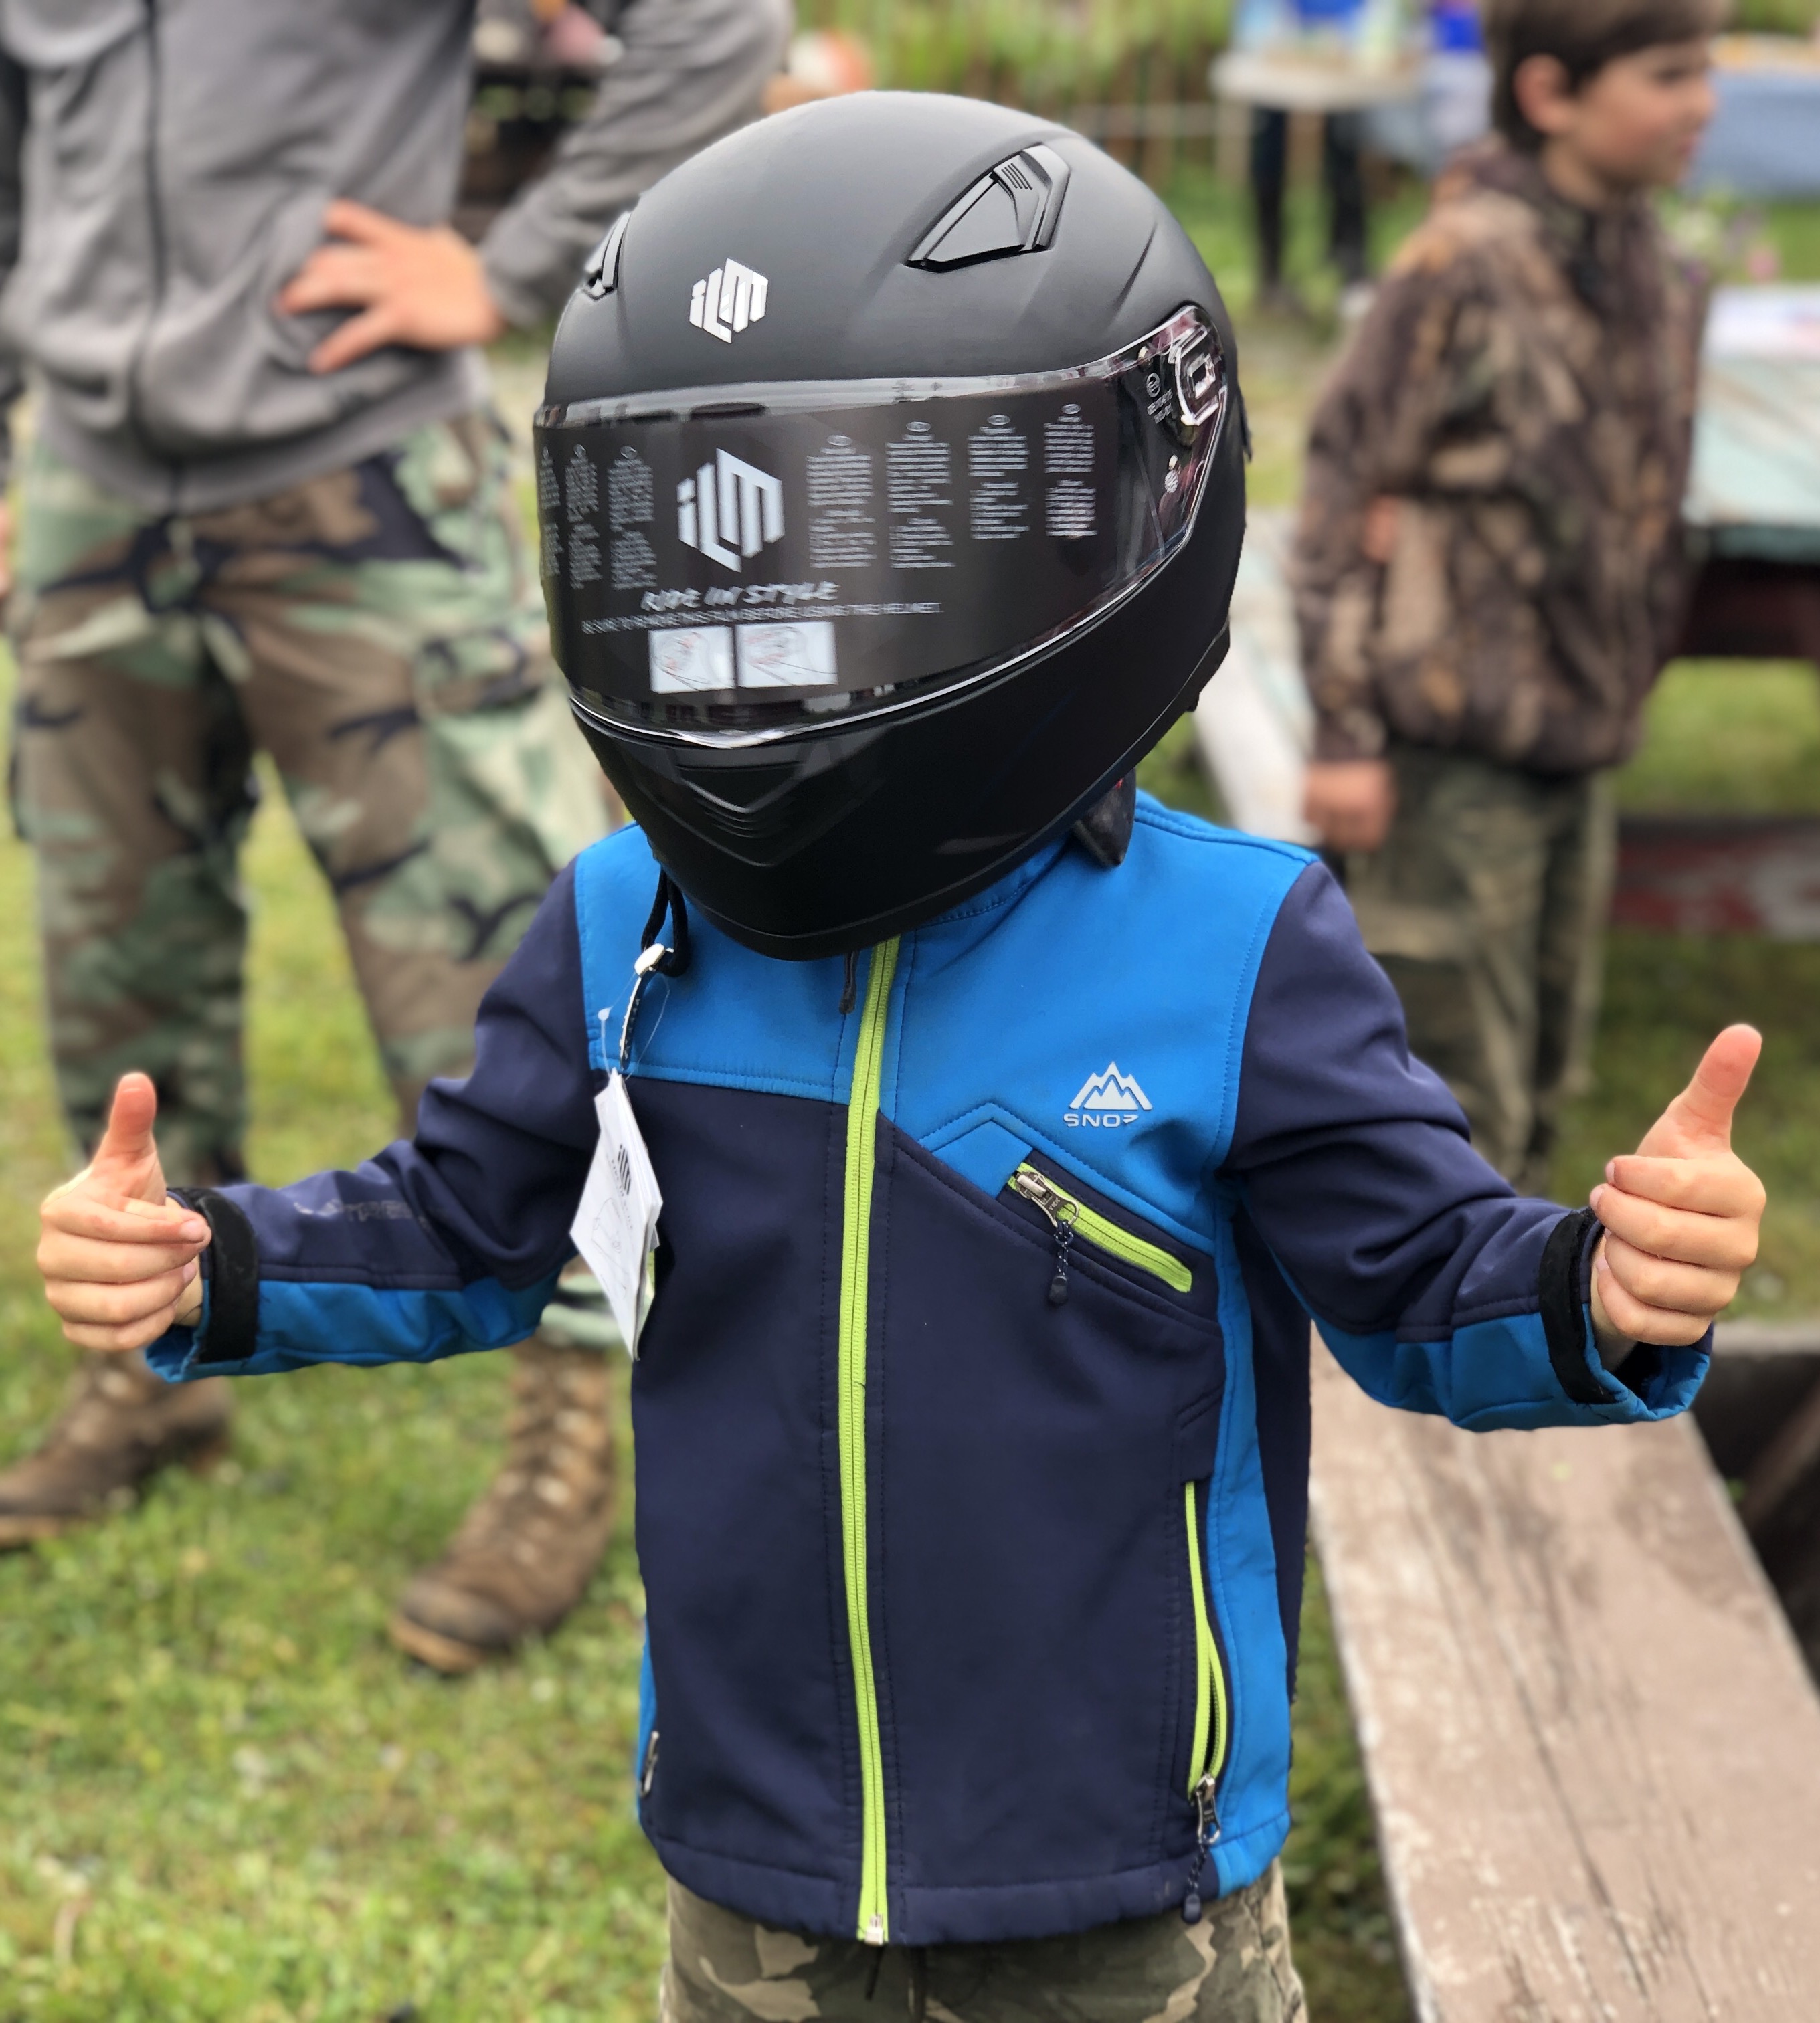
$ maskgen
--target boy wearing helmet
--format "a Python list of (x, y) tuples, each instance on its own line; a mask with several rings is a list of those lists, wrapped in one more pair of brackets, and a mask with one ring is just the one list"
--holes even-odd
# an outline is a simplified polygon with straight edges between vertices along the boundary
[(129, 1079), (96, 1165), (46, 1203), (41, 1264), (65, 1326), (88, 1346), (148, 1350), (170, 1377), (437, 1356), (515, 1339), (579, 1242), (634, 1342), (639, 1546), (649, 1611), (637, 1776), (640, 1816), (672, 1881), (669, 2016), (865, 2015), (879, 1988), (934, 2017), (1049, 2014), (1057, 1989), (1096, 2015), (1290, 2018), (1300, 2013), (1273, 1864), (1283, 1839), (1307, 1472), (1309, 1317), (1368, 1391), (1472, 1427), (1631, 1421), (1683, 1410), (1705, 1370), (1709, 1326), (1753, 1255), (1763, 1193), (1727, 1137), (1758, 1041), (1730, 1028), (1647, 1140), (1579, 1212), (1521, 1198), (1472, 1152), (1458, 1107), (1408, 1052), (1396, 1001), (1327, 874), (1303, 851), (1215, 831), (1132, 795), (1130, 770), (1218, 665), (1243, 510), (1232, 339), (1210, 276), (1151, 193), (1075, 136), (1002, 108), (884, 94), (789, 114), (723, 144), (666, 180), (599, 251), (559, 331), (539, 430), (544, 565), (557, 639), (583, 729), (638, 821), (571, 867), (482, 1011), (474, 1074), (426, 1096), (416, 1134), (353, 1172), (167, 1198), (149, 1135), (150, 1087)]

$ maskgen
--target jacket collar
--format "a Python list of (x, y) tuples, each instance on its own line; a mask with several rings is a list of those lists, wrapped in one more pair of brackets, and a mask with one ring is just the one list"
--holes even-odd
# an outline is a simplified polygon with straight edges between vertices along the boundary
[(1569, 200), (1548, 182), (1535, 155), (1515, 148), (1500, 136), (1492, 135), (1459, 150), (1448, 161), (1434, 185), (1434, 207), (1463, 200), (1478, 191), (1490, 191), (1519, 201), (1535, 214), (1544, 243), (1584, 301), (1601, 316), (1614, 309), (1613, 291), (1631, 271), (1639, 240), (1653, 242), (1654, 214), (1648, 196), (1642, 194), (1594, 211)]

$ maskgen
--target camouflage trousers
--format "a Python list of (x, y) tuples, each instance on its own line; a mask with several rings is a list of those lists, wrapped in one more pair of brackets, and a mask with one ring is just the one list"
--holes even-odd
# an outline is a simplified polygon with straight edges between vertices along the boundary
[(1280, 1872), (1275, 1865), (1255, 1885), (1207, 1904), (1200, 1922), (1188, 1926), (1177, 1911), (1049, 1940), (877, 1949), (854, 1941), (806, 1937), (753, 1922), (669, 1883), (670, 1956), (662, 1974), (659, 2023), (800, 2023), (814, 2018), (839, 2023), (1306, 2023), (1302, 1988), (1290, 1959), (1288, 1926)]
[(431, 1076), (466, 1071), (478, 1000), (514, 948), (557, 869), (606, 825), (599, 775), (568, 716), (515, 518), (507, 443), (495, 423), (479, 416), (419, 428), (390, 450), (269, 499), (196, 516), (151, 515), (105, 490), (39, 442), (25, 466), (13, 624), (19, 668), (13, 785), (17, 825), (36, 853), (53, 1052), (60, 1096), (79, 1142), (93, 1144), (119, 1073), (142, 1068), (159, 1086), (160, 1146), (171, 1179), (204, 1181), (239, 1172), (246, 1110), (241, 1045), (247, 912), (236, 863), (255, 804), (255, 752), (270, 755), (303, 835), (331, 888), (388, 1077), (407, 1120)]
[(1478, 1149), (1522, 1192), (1544, 1194), (1563, 1103), (1584, 1088), (1602, 981), (1602, 938), (1615, 865), (1615, 819), (1607, 781), (1599, 774), (1559, 778), (1534, 775), (1475, 757), (1403, 745), (1392, 749), (1399, 799), (1392, 832), (1379, 852), (1348, 860), (1348, 888), (1366, 945), (1388, 973), (1405, 1009), (1412, 1052), (1441, 1074), (1467, 1113)]

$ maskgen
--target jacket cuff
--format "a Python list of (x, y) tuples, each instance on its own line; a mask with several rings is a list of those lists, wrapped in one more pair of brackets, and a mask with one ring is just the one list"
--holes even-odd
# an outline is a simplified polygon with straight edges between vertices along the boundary
[[(207, 1328), (210, 1313), (210, 1286), (205, 1276), (203, 1283), (203, 1305), (195, 1323), (174, 1326), (142, 1352), (146, 1363), (156, 1375), (170, 1385), (185, 1382), (197, 1374), (195, 1368), (198, 1342)], [(180, 1191), (167, 1190), (174, 1195)]]
[(258, 1341), (260, 1258), (252, 1225), (243, 1209), (227, 1194), (208, 1187), (178, 1187), (167, 1191), (200, 1213), (211, 1226), (211, 1242), (200, 1254), (205, 1300), (203, 1315), (192, 1330), (174, 1330), (157, 1345), (161, 1351), (179, 1333), (192, 1333), (194, 1348), (182, 1364), (181, 1374), (200, 1374), (213, 1366), (242, 1364), (253, 1356)]
[(1679, 1412), (1692, 1401), (1709, 1363), (1712, 1337), (1711, 1328), (1698, 1343), (1685, 1346), (1635, 1343), (1613, 1368), (1607, 1367), (1596, 1343), (1591, 1306), (1591, 1260), (1604, 1227), (1590, 1208), (1568, 1213), (1555, 1226), (1544, 1247), (1539, 1273), (1539, 1305), (1551, 1366), (1565, 1394), (1575, 1403), (1613, 1409), (1620, 1418), (1657, 1418)]

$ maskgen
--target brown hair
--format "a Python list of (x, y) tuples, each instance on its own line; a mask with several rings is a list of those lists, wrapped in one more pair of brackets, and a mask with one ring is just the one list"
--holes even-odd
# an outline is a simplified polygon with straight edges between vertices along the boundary
[(1729, 12), (1726, 0), (1482, 0), (1483, 31), (1493, 71), (1492, 119), (1498, 130), (1515, 146), (1533, 152), (1543, 138), (1524, 117), (1514, 98), (1514, 79), (1519, 65), (1533, 56), (1551, 56), (1562, 64), (1576, 91), (1609, 61), (1650, 47), (1694, 40), (1716, 31)]

